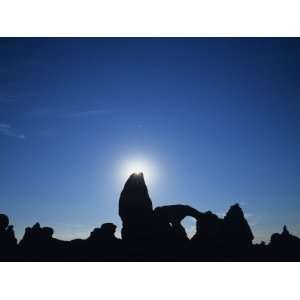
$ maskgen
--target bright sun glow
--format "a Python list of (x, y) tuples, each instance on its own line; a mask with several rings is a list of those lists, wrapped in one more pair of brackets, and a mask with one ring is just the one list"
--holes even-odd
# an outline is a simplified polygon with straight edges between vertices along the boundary
[(123, 181), (124, 180), (126, 180), (131, 174), (135, 173), (137, 174), (141, 172), (143, 173), (146, 181), (148, 182), (152, 182), (155, 174), (154, 167), (150, 162), (144, 159), (135, 158), (137, 159), (132, 159), (128, 160), (123, 163), (121, 171)]

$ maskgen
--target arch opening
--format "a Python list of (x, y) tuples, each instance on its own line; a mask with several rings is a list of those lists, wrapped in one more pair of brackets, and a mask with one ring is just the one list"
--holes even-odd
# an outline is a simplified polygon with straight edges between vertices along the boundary
[(186, 216), (181, 222), (181, 223), (185, 230), (188, 238), (191, 239), (196, 233), (196, 225), (197, 221), (194, 217), (188, 216)]

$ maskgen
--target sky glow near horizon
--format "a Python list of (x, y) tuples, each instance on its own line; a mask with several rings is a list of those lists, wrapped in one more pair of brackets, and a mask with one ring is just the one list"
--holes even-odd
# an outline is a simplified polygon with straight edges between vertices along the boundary
[[(114, 222), (120, 231), (121, 223), (118, 214), (118, 198), (127, 177), (133, 172), (142, 171), (154, 206), (180, 203), (190, 205), (201, 211), (211, 211), (222, 217), (235, 202), (240, 203), (252, 228), (257, 241), (268, 241), (272, 232), (280, 232), (285, 223), (292, 234), (300, 235), (300, 185), (300, 143), (299, 139), (300, 125), (300, 39), (125, 39), (12, 39), (0, 38), (0, 211), (7, 214), (14, 225), (18, 238), (22, 237), (26, 226), (31, 226), (38, 221), (43, 226), (52, 226), (57, 237), (68, 239), (87, 236), (95, 228), (106, 222)], [(187, 219), (184, 223), (188, 231), (193, 232), (193, 220)]]

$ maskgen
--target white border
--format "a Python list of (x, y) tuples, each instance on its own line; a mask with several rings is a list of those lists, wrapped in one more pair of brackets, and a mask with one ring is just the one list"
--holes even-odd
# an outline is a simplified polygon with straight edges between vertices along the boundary
[(20, 263), (2, 263), (0, 276), (1, 288), (1, 299), (44, 300), (81, 300), (86, 299), (90, 300), (97, 299), (113, 300), (118, 299), (142, 300), (177, 299), (183, 300), (192, 299), (204, 299), (229, 300), (238, 299), (249, 300), (258, 299), (287, 300), (299, 299), (299, 263)]
[(149, 37), (156, 36), (299, 36), (300, 31), (299, 20), (300, 2), (295, 0), (280, 1), (276, 0), (211, 0), (207, 1), (199, 0), (187, 0), (183, 1), (173, 0), (153, 0), (149, 1), (137, 0), (93, 0), (78, 1), (64, 0), (25, 0), (1, 1), (0, 10), (0, 35), (5, 36), (123, 36), (145, 36)]
[[(298, 299), (298, 291), (299, 263), (87, 263), (0, 263), (0, 291), (1, 299), (43, 300), (110, 299), (150, 300), (167, 299), (203, 299), (207, 300), (262, 299)], [(135, 37), (142, 36), (150, 37), (155, 36), (300, 36), (299, 15), (299, 1), (257, 0), (248, 1), (238, 0), (183, 1), (173, 0), (158, 0), (144, 1), (140, 0), (80, 1), (54, 0), (50, 1), (32, 0), (10, 0), (0, 2), (0, 36), (131, 36)]]

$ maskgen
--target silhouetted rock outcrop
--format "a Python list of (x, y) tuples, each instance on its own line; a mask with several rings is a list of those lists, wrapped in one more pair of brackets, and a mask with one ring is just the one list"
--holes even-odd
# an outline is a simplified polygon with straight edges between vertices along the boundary
[(4, 214), (0, 214), (0, 259), (1, 257), (6, 258), (8, 258), (14, 255), (16, 250), (17, 242), (13, 228), (13, 226), (9, 224), (9, 218)]
[(102, 224), (101, 228), (96, 228), (92, 231), (88, 240), (96, 242), (105, 242), (114, 241), (118, 238), (115, 237), (115, 232), (117, 227), (115, 224), (111, 223), (105, 223), (103, 224)]
[(154, 210), (154, 214), (163, 218), (167, 220), (168, 222), (173, 223), (177, 223), (182, 221), (185, 217), (190, 216), (195, 218), (196, 219), (200, 218), (203, 214), (197, 210), (187, 205), (183, 205), (180, 204), (176, 205), (171, 205), (156, 207)]
[(249, 225), (240, 207), (236, 204), (231, 207), (224, 218), (220, 218), (216, 215), (209, 211), (201, 215), (197, 220), (197, 231), (191, 241), (191, 251), (193, 256), (196, 257), (195, 260), (199, 260), (199, 255), (205, 260), (214, 260), (215, 256), (222, 260), (230, 260), (234, 259), (239, 260), (247, 259), (248, 255), (248, 248), (252, 246), (253, 235)]
[(221, 219), (216, 215), (209, 211), (208, 212), (201, 214), (201, 217), (197, 219), (196, 228), (196, 233), (192, 239), (194, 241), (200, 242), (204, 247), (215, 245), (219, 245), (223, 242), (224, 234), (224, 223), (222, 219)]
[(25, 233), (23, 239), (21, 240), (20, 245), (34, 245), (38, 243), (44, 243), (50, 241), (54, 232), (52, 228), (48, 227), (44, 227), (42, 228), (39, 223), (36, 223), (32, 228), (28, 227), (25, 229)]
[[(120, 196), (119, 209), (119, 214), (122, 220), (122, 239), (118, 239), (115, 235), (116, 227), (113, 223), (103, 223), (100, 228), (95, 228), (87, 239), (76, 239), (69, 241), (64, 241), (53, 238), (53, 229), (49, 227), (41, 227), (39, 223), (27, 228), (21, 241), (17, 244), (12, 225), (9, 225), (9, 218), (5, 215), (0, 213), (0, 260), (5, 261), (300, 261), (300, 239), (289, 232), (285, 225), (282, 232), (273, 234), (269, 243), (252, 244), (254, 236), (241, 208), (236, 204), (231, 206), (224, 218), (219, 217), (210, 211), (203, 213), (194, 208), (187, 205), (169, 205), (157, 207), (153, 210), (152, 203), (142, 173), (131, 175), (125, 184)], [(196, 219), (196, 234), (189, 240), (181, 221), (188, 216)]]
[(100, 228), (95, 228), (91, 233), (89, 237), (86, 241), (82, 241), (83, 249), (81, 252), (81, 256), (83, 260), (89, 258), (88, 260), (96, 260), (100, 259), (106, 261), (110, 261), (119, 260), (122, 255), (122, 245), (119, 243), (122, 241), (115, 236), (115, 232), (117, 227), (114, 223), (103, 223)]
[(251, 245), (254, 238), (250, 227), (247, 221), (244, 216), (244, 214), (242, 210), (238, 204), (234, 204), (236, 205), (231, 206), (224, 218), (224, 236), (228, 245), (233, 247), (237, 246), (238, 247), (246, 247)]
[(290, 233), (287, 228), (285, 224), (282, 231), (282, 233), (274, 233), (271, 237), (270, 243), (269, 245), (272, 251), (275, 260), (284, 260), (285, 256), (290, 258), (290, 260), (294, 260), (299, 259), (300, 253), (300, 238), (291, 234)]
[(119, 205), (119, 214), (123, 223), (122, 232), (122, 239), (129, 241), (134, 241), (138, 240), (142, 242), (151, 240), (152, 236), (153, 224), (153, 215), (152, 202), (149, 196), (147, 187), (145, 183), (143, 173), (137, 174), (132, 174), (129, 178), (125, 184), (120, 196)]
[(5, 231), (9, 224), (9, 220), (8, 216), (4, 214), (0, 214), (0, 232), (1, 232)]
[(52, 238), (54, 231), (51, 227), (41, 227), (39, 223), (36, 223), (34, 226), (25, 228), (25, 233), (22, 239), (19, 244), (19, 248), (24, 256), (24, 259), (35, 259), (39, 260), (48, 259), (55, 257), (57, 249), (56, 250), (55, 245), (57, 240)]
[(187, 234), (184, 228), (181, 223), (184, 218), (188, 216), (196, 218), (196, 219), (202, 216), (202, 213), (191, 207), (186, 205), (182, 205), (170, 205), (158, 207), (155, 208), (153, 213), (155, 222), (155, 234), (156, 238), (158, 238), (162, 241), (171, 242), (169, 241), (178, 242), (184, 242), (188, 240)]

